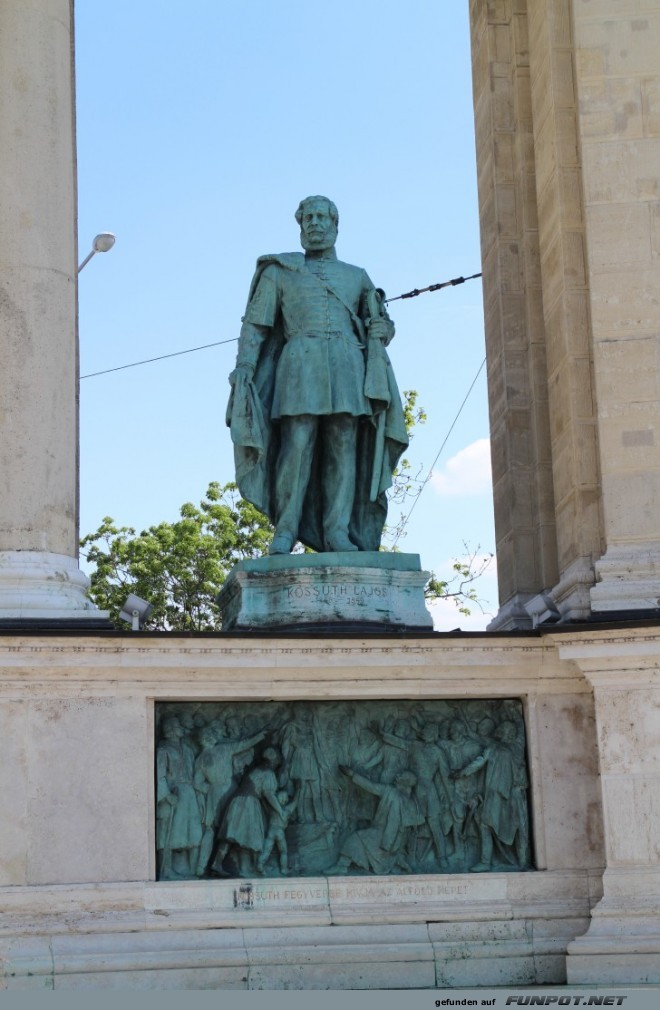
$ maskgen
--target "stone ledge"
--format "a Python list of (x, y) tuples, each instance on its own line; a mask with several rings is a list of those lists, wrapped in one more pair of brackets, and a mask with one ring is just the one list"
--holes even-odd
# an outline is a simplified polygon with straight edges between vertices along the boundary
[[(219, 921), (208, 906), (228, 902), (236, 881), (207, 884), (160, 885), (151, 883), (79, 887), (1, 889), (0, 899), (13, 891), (14, 905), (22, 899), (30, 910), (29, 930), (20, 931), (15, 917), (12, 931), (0, 935), (0, 954), (4, 975), (0, 974), (0, 989), (146, 988), (339, 989), (377, 989), (563, 983), (566, 947), (588, 924), (588, 902), (574, 897), (585, 892), (584, 874), (576, 872), (545, 874), (462, 875), (454, 879), (459, 891), (450, 902), (438, 902), (433, 921), (424, 920), (431, 907), (418, 905), (419, 896), (405, 896), (414, 919), (388, 923), (377, 917), (376, 909), (363, 910), (362, 922), (297, 923), (287, 914), (282, 926), (282, 903), (278, 905), (279, 924), (265, 919), (258, 909), (229, 909), (233, 923)], [(425, 876), (414, 878), (370, 878), (368, 882), (384, 890), (431, 888), (443, 878)], [(535, 911), (522, 920), (505, 898), (513, 875)], [(77, 896), (88, 912), (79, 919), (62, 913)], [(543, 899), (548, 876), (552, 877), (561, 909)], [(269, 882), (275, 888), (286, 886), (293, 892), (310, 884), (309, 879)], [(366, 878), (342, 878), (341, 885), (361, 887)], [(464, 889), (483, 900), (466, 909)], [(322, 890), (334, 887), (334, 878), (312, 881)], [(206, 921), (190, 917), (194, 903), (199, 913), (207, 905)], [(117, 911), (124, 901), (133, 906), (130, 917)], [(381, 898), (382, 911), (391, 900), (391, 895)]]
[(260, 879), (253, 882), (253, 900), (249, 908), (236, 901), (235, 891), (250, 881), (233, 880), (170, 882), (141, 881), (122, 883), (21, 886), (0, 886), (0, 938), (19, 935), (128, 932), (135, 929), (149, 932), (206, 929), (271, 929), (274, 918), (293, 927), (355, 926), (369, 924), (381, 927), (423, 922), (453, 923), (457, 936), (472, 931), (466, 923), (527, 919), (539, 922), (587, 918), (598, 896), (592, 896), (591, 870), (557, 870), (475, 874), (447, 874)]

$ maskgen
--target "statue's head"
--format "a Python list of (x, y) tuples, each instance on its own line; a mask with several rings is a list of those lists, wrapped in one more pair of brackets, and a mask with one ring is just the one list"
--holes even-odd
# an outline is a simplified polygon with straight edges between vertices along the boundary
[(450, 729), (450, 739), (454, 742), (464, 742), (466, 735), (465, 728), (462, 722), (458, 720), (454, 720), (451, 724)]
[(337, 239), (339, 214), (336, 205), (326, 197), (318, 195), (307, 197), (301, 201), (295, 214), (296, 219), (301, 229), (301, 244), (305, 251), (315, 251), (319, 252), (333, 248)]
[(236, 739), (240, 736), (241, 728), (238, 718), (234, 716), (229, 716), (225, 721), (225, 734), (231, 739)]
[(211, 726), (205, 726), (198, 731), (198, 739), (202, 747), (206, 749), (213, 747), (217, 741), (215, 732)]
[(187, 730), (191, 730), (195, 728), (194, 721), (194, 714), (189, 708), (185, 708), (180, 711), (180, 713), (178, 717), (181, 725)]
[(306, 726), (312, 725), (312, 712), (310, 708), (303, 703), (296, 708), (294, 714), (294, 718), (300, 723)]
[(396, 775), (394, 782), (396, 786), (407, 792), (411, 791), (417, 783), (417, 778), (414, 773), (409, 770), (405, 770)]
[(179, 739), (184, 735), (184, 731), (178, 718), (173, 716), (168, 718), (163, 722), (162, 731), (165, 739), (174, 740)]
[(439, 733), (439, 728), (436, 723), (428, 722), (422, 726), (421, 733), (421, 737), (424, 742), (434, 742), (438, 739)]
[(477, 728), (479, 734), (483, 737), (491, 737), (496, 726), (494, 720), (488, 716), (484, 716), (479, 722)]
[(278, 749), (271, 747), (267, 747), (264, 751), (262, 757), (263, 764), (273, 768), (279, 766), (281, 759)]
[(515, 741), (517, 734), (515, 725), (510, 721), (506, 720), (501, 723), (500, 724), (495, 731), (495, 737), (499, 740), (506, 743), (511, 743)]

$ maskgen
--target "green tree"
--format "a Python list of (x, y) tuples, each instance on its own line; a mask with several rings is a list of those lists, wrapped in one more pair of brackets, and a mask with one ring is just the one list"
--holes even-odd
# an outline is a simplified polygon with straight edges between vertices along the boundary
[(267, 551), (273, 532), (266, 518), (253, 506), (240, 497), (235, 484), (220, 485), (213, 481), (199, 507), (187, 502), (180, 509), (180, 519), (173, 523), (163, 522), (137, 534), (134, 528), (116, 526), (110, 517), (106, 517), (97, 531), (84, 537), (81, 543), (82, 553), (92, 567), (90, 596), (101, 609), (109, 611), (113, 624), (120, 625), (119, 614), (128, 594), (133, 593), (150, 602), (154, 608), (146, 623), (148, 629), (195, 631), (220, 630), (220, 620), (215, 598), (230, 569), (240, 560), (260, 556)]

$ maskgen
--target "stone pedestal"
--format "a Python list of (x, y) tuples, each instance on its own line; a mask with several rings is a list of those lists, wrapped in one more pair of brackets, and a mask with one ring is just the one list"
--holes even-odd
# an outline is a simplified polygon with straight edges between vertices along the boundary
[(218, 598), (224, 631), (259, 629), (340, 631), (345, 630), (433, 630), (432, 618), (425, 606), (423, 591), (430, 574), (422, 571), (418, 555), (377, 552), (346, 552), (272, 556), (240, 562), (231, 572)]
[[(198, 634), (0, 634), (0, 989), (322, 989), (435, 988), (556, 984), (565, 981), (566, 945), (587, 930), (591, 908), (599, 898), (603, 859), (592, 692), (573, 661), (560, 661), (552, 636), (404, 634), (341, 637)], [(342, 700), (368, 701), (411, 699), (423, 709), (427, 699), (522, 699), (528, 745), (535, 869), (525, 872), (360, 875), (156, 882), (155, 707), (159, 702)]]
[(0, 183), (0, 470), (0, 620), (60, 620), (63, 615), (84, 621), (101, 617), (86, 597), (87, 578), (78, 571), (78, 443), (75, 139), (71, 0), (52, 0), (36, 4), (5, 0), (0, 7), (0, 147), (3, 165)]

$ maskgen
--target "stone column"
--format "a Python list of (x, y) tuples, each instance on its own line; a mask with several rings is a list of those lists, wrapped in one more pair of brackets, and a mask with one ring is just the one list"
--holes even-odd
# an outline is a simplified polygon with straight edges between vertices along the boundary
[(500, 610), (490, 628), (504, 630), (532, 625), (524, 604), (556, 583), (558, 575), (548, 409), (547, 377), (536, 192), (526, 0), (471, 0), (473, 80), (480, 212), (494, 500), (500, 603)]
[(583, 168), (586, 233), (590, 281), (590, 307), (598, 413), (605, 549), (595, 568), (599, 580), (590, 593), (593, 611), (657, 611), (660, 603), (660, 296), (660, 186), (658, 179), (660, 147), (660, 0), (637, 0), (627, 3), (592, 3), (587, 0), (572, 0), (575, 42), (581, 155)]
[(4, 0), (0, 6), (0, 150), (3, 156), (0, 189), (0, 623), (99, 619), (99, 613), (86, 597), (87, 579), (79, 570), (77, 558), (78, 462), (78, 404), (76, 240), (76, 184), (72, 0), (42, 0), (38, 3)]
[(563, 620), (585, 620), (590, 616), (590, 589), (595, 580), (594, 564), (603, 547), (598, 446), (593, 371), (582, 178), (578, 137), (578, 104), (575, 79), (575, 52), (571, 14), (572, 0), (527, 0), (535, 164), (543, 311), (546, 338), (547, 378), (559, 578), (550, 595)]
[(656, 629), (632, 628), (624, 636), (619, 632), (583, 634), (580, 638), (556, 640), (561, 659), (575, 661), (594, 690), (605, 836), (606, 868), (603, 879), (603, 898), (593, 910), (590, 929), (568, 947), (567, 974), (569, 984), (660, 983), (660, 671), (658, 664), (660, 637)]

